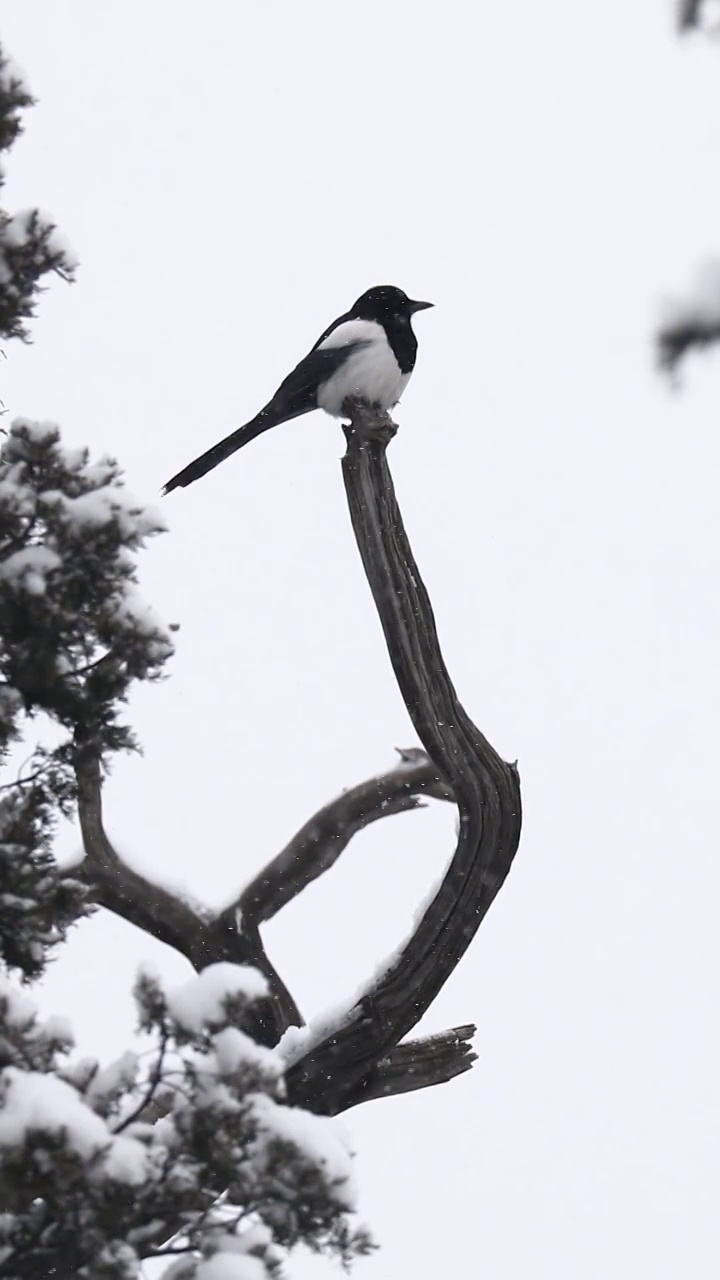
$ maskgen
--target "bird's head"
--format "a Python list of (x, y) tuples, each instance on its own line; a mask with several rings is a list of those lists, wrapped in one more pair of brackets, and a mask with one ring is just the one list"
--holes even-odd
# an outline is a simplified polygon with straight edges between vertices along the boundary
[(412, 300), (399, 288), (388, 285), (372, 287), (359, 297), (351, 309), (349, 315), (354, 318), (381, 322), (388, 319), (400, 319), (408, 321), (415, 312), (432, 307), (434, 303)]

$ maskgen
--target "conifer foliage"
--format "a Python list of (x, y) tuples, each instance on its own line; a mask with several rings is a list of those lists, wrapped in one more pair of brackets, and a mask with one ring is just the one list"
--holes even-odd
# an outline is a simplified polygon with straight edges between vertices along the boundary
[[(256, 1044), (244, 1031), (249, 1007), (267, 995), (266, 981), (254, 968), (228, 963), (213, 964), (172, 992), (145, 971), (136, 985), (139, 1042), (109, 1066), (73, 1055), (72, 1031), (60, 1019), (40, 1020), (22, 984), (38, 977), (73, 923), (91, 911), (84, 885), (59, 869), (51, 852), (56, 822), (74, 810), (79, 766), (88, 755), (106, 771), (115, 753), (138, 746), (124, 712), (135, 682), (159, 679), (172, 652), (171, 630), (158, 619), (137, 590), (136, 554), (164, 527), (158, 514), (128, 496), (117, 462), (64, 446), (57, 426), (15, 418), (0, 449), (0, 1280), (133, 1280), (150, 1257), (165, 1280), (270, 1280), (280, 1274), (287, 1252), (299, 1244), (348, 1260), (370, 1248), (369, 1238), (354, 1222), (351, 1156), (337, 1122), (288, 1106), (279, 1054)], [(74, 267), (49, 220), (35, 211), (12, 216), (0, 211), (0, 336), (26, 338), (41, 278), (53, 270), (69, 279)], [(21, 77), (0, 52), (0, 150), (6, 151), (20, 132), (20, 111), (32, 101)]]
[[(60, 237), (52, 220), (37, 209), (22, 210), (11, 214), (0, 208), (0, 338), (28, 338), (27, 322), (33, 316), (42, 278), (53, 272), (68, 280), (73, 280), (76, 267), (74, 257)], [(2, 154), (8, 151), (22, 131), (22, 111), (34, 102), (22, 74), (0, 49), (0, 194), (4, 186), (5, 176)]]

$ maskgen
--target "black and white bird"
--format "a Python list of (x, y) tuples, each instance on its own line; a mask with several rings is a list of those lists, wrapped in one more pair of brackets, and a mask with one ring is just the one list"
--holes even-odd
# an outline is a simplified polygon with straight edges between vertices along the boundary
[(164, 486), (164, 494), (193, 483), (250, 441), (270, 428), (319, 408), (336, 417), (343, 417), (343, 406), (348, 398), (360, 398), (383, 412), (396, 405), (409, 381), (416, 360), (417, 340), (411, 326), (412, 315), (434, 304), (409, 299), (403, 291), (393, 286), (377, 286), (364, 293), (345, 314), (336, 319), (324, 332), (307, 355), (285, 379), (267, 405), (249, 422), (232, 433), (188, 465)]

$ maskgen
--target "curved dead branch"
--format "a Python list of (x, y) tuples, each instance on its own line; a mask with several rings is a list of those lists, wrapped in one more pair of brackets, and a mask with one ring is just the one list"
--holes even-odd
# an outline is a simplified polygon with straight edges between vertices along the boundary
[(258, 925), (268, 920), (312, 882), (334, 865), (353, 837), (370, 824), (382, 818), (421, 807), (421, 795), (452, 801), (452, 791), (426, 753), (416, 749), (399, 750), (402, 762), (395, 769), (376, 776), (343, 793), (315, 814), (298, 832), (285, 847), (242, 892), (236, 901), (221, 913), (220, 920), (230, 924), (238, 913), (243, 927), (249, 922)]
[(198, 933), (204, 926), (203, 920), (189, 905), (161, 886), (151, 883), (127, 865), (116, 852), (104, 828), (102, 806), (101, 771), (97, 755), (90, 749), (77, 754), (76, 773), (78, 792), (78, 813), (85, 854), (84, 862), (73, 868), (73, 875), (93, 889), (93, 900), (188, 957)]
[[(272, 999), (255, 1007), (248, 1030), (264, 1044), (274, 1045), (288, 1027), (304, 1023), (295, 1001), (267, 956), (257, 927), (335, 863), (354, 834), (380, 818), (418, 807), (424, 795), (451, 801), (450, 789), (424, 751), (414, 748), (400, 750), (401, 763), (394, 769), (378, 775), (342, 794), (312, 817), (286, 847), (231, 905), (214, 917), (209, 911), (196, 910), (180, 897), (136, 872), (120, 857), (103, 828), (101, 774), (97, 753), (87, 748), (77, 752), (78, 811), (85, 853), (84, 861), (73, 869), (73, 875), (91, 888), (94, 901), (180, 952), (197, 970), (221, 960), (254, 965), (267, 976)], [(396, 1070), (386, 1092), (403, 1092)]]
[(269, 960), (256, 929), (239, 934), (236, 929), (229, 929), (210, 917), (203, 917), (182, 899), (136, 872), (118, 855), (105, 831), (102, 813), (101, 771), (97, 754), (92, 748), (82, 748), (76, 754), (75, 770), (78, 788), (78, 812), (86, 858), (73, 871), (73, 875), (91, 888), (94, 901), (177, 950), (198, 970), (221, 959), (255, 966), (267, 977), (272, 997), (255, 1005), (248, 1015), (248, 1029), (262, 1044), (274, 1044), (289, 1025), (300, 1025), (302, 1020), (292, 997)]
[(386, 447), (397, 427), (358, 404), (348, 405), (347, 451), (343, 460), (343, 474), (354, 531), (400, 690), (422, 744), (454, 792), (460, 818), (457, 849), (443, 882), (406, 945), (338, 1029), (314, 1047), (288, 1071), (288, 1088), (292, 1101), (329, 1114), (345, 1109), (374, 1071), (425, 1012), (464, 953), (508, 873), (518, 845), (521, 821), (520, 789), (516, 767), (504, 762), (469, 718), (457, 698), (440, 651), (431, 604), (409, 547), (386, 458)]

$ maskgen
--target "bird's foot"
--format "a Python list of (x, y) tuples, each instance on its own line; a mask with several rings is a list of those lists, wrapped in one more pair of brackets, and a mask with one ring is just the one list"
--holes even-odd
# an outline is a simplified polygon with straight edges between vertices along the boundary
[(397, 432), (398, 426), (388, 412), (359, 398), (348, 398), (343, 405), (343, 413), (350, 418), (350, 424), (344, 427), (347, 438), (354, 434), (361, 441), (379, 441), (388, 444)]

